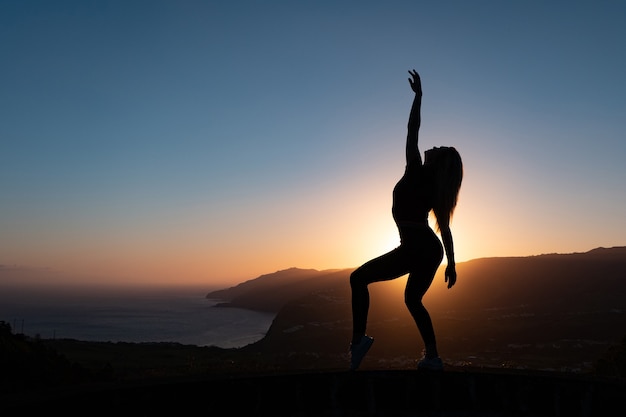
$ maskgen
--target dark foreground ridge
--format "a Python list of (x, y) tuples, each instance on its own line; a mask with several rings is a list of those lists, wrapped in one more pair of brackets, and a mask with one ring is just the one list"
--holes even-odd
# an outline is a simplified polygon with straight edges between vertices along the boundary
[(4, 406), (4, 411), (15, 412), (42, 413), (59, 412), (63, 415), (113, 415), (120, 413), (127, 415), (218, 415), (222, 413), (238, 416), (601, 416), (626, 416), (626, 405), (623, 400), (626, 389), (626, 380), (620, 379), (563, 376), (554, 374), (501, 372), (480, 370), (466, 371), (447, 371), (438, 373), (407, 370), (381, 370), (377, 371), (338, 371), (268, 374), (255, 374), (145, 381), (93, 386), (36, 396), (18, 397)]

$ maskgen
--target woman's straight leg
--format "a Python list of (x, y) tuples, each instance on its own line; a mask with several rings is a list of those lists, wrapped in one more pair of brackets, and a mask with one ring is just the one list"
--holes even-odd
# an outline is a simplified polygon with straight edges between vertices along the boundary
[(411, 267), (405, 290), (405, 302), (417, 326), (424, 343), (427, 357), (437, 357), (436, 338), (431, 318), (422, 301), (424, 296), (432, 283), (435, 274), (443, 258), (443, 250), (441, 244), (435, 235), (431, 231), (420, 239), (421, 247), (416, 260)]

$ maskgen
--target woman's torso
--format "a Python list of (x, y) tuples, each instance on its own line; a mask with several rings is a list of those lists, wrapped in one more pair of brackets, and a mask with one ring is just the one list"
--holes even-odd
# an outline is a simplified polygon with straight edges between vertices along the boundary
[(433, 207), (434, 193), (434, 189), (433, 182), (429, 180), (427, 173), (422, 164), (417, 163), (408, 165), (403, 176), (398, 182), (394, 188), (393, 193), (393, 199), (392, 212), (394, 220), (400, 228), (404, 225), (419, 224), (427, 225), (428, 214)]

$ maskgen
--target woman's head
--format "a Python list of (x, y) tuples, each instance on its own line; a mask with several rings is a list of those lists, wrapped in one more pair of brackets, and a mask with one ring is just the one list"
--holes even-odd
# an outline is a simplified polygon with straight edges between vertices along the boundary
[(432, 170), (437, 189), (434, 205), (434, 209), (437, 220), (437, 228), (444, 224), (448, 225), (457, 203), (459, 192), (463, 177), (463, 166), (461, 157), (457, 150), (453, 147), (435, 147), (425, 152), (425, 165), (428, 165)]

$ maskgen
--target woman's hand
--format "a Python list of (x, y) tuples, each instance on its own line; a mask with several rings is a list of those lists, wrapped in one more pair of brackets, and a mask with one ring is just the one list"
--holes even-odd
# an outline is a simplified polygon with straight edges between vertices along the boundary
[(455, 285), (457, 276), (456, 272), (455, 265), (450, 265), (450, 264), (446, 267), (445, 274), (445, 282), (447, 282), (448, 283), (447, 288), (449, 289), (453, 286)]
[(422, 95), (422, 90), (420, 77), (418, 73), (414, 70), (410, 70), (408, 71), (411, 76), (411, 78), (409, 78), (409, 82), (412, 89), (415, 93), (421, 97)]

